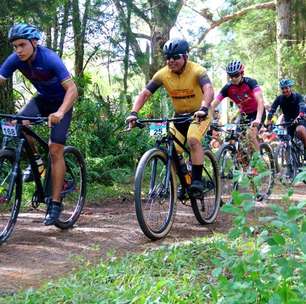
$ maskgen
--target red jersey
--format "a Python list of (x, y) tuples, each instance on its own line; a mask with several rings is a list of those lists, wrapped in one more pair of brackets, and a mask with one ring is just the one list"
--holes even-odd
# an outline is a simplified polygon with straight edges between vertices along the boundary
[(248, 77), (243, 77), (242, 81), (239, 85), (235, 85), (229, 82), (222, 89), (216, 98), (216, 100), (221, 101), (226, 97), (228, 97), (233, 100), (234, 103), (239, 107), (240, 113), (250, 114), (252, 113), (256, 113), (258, 104), (254, 94), (257, 92), (261, 92), (261, 89), (258, 84), (256, 80)]

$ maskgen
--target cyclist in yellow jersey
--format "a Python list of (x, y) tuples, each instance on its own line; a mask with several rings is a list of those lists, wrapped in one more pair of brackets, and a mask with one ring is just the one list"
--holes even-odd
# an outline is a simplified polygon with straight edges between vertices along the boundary
[[(173, 39), (166, 42), (163, 49), (167, 65), (157, 72), (138, 96), (135, 101), (131, 112), (126, 120), (130, 127), (134, 127), (137, 119), (137, 114), (147, 100), (160, 86), (164, 86), (172, 100), (176, 117), (186, 113), (194, 115), (194, 121), (182, 124), (175, 124), (172, 126), (174, 134), (181, 140), (188, 143), (191, 152), (192, 166), (192, 183), (189, 190), (196, 196), (202, 192), (204, 188), (204, 184), (202, 180), (203, 161), (204, 153), (201, 141), (209, 126), (211, 121), (211, 114), (209, 108), (214, 96), (213, 87), (204, 67), (188, 60), (188, 56), (189, 46), (187, 41), (183, 39)], [(177, 153), (182, 153), (182, 149), (176, 144)]]

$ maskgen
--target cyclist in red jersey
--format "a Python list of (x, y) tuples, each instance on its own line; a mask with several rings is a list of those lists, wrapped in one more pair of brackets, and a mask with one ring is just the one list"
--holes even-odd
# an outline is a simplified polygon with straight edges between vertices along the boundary
[(264, 122), (265, 118), (264, 102), (263, 98), (262, 91), (256, 80), (248, 77), (244, 77), (244, 65), (238, 60), (233, 60), (227, 65), (226, 70), (230, 81), (223, 87), (215, 99), (212, 104), (213, 109), (217, 107), (225, 97), (229, 97), (239, 107), (240, 113), (239, 121), (242, 123), (250, 123), (251, 127), (248, 132), (247, 135), (254, 149), (258, 151), (259, 149), (259, 144), (257, 138), (258, 131)]

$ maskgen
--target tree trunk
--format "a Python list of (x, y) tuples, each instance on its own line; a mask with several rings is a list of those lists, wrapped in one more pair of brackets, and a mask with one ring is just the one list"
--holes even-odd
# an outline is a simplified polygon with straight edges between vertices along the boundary
[(90, 0), (86, 0), (84, 6), (84, 13), (82, 21), (81, 20), (79, 4), (79, 0), (72, 0), (72, 20), (74, 35), (75, 57), (75, 75), (81, 78), (83, 77), (84, 55), (84, 50), (85, 34), (88, 17), (88, 12), (90, 5)]
[[(59, 28), (58, 15), (56, 14), (53, 19), (53, 31), (54, 31), (52, 47), (54, 51), (58, 51), (58, 44)], [(59, 12), (58, 10), (57, 13)]]
[(84, 52), (82, 44), (81, 22), (80, 15), (79, 0), (72, 0), (72, 22), (74, 34), (74, 39), (75, 57), (75, 61), (74, 65), (75, 73), (76, 76), (80, 77), (82, 76), (83, 64), (83, 58)]
[[(132, 1), (122, 1), (131, 6), (131, 9), (134, 15), (146, 22), (151, 31), (150, 36), (148, 36), (141, 34), (132, 33), (131, 28), (130, 42), (129, 42), (136, 61), (145, 76), (146, 82), (150, 79), (156, 71), (164, 65), (162, 53), (162, 45), (168, 40), (170, 31), (176, 22), (179, 13), (183, 5), (183, 0), (170, 1), (164, 0), (152, 0), (147, 2), (150, 4), (150, 14), (146, 13), (146, 14)], [(114, 0), (119, 16), (126, 33), (128, 28), (127, 19), (124, 10), (119, 0)], [(144, 38), (148, 40), (149, 44), (149, 48), (147, 48), (145, 52), (142, 51), (136, 38)]]
[(46, 37), (46, 45), (48, 48), (52, 48), (52, 39), (51, 26), (47, 26), (45, 29)]
[[(4, 85), (0, 87), (0, 112), (9, 113), (14, 113), (13, 91), (12, 80), (8, 79)], [(11, 49), (9, 43), (8, 45), (7, 35), (9, 26), (1, 24), (0, 31), (0, 62), (2, 63), (7, 57), (11, 52)]]
[(59, 50), (59, 56), (62, 57), (63, 53), (64, 43), (67, 30), (68, 26), (68, 20), (71, 3), (70, 1), (66, 1), (64, 8), (62, 22), (60, 35)]
[(277, 27), (277, 54), (278, 76), (279, 79), (284, 78), (288, 72), (286, 68), (284, 56), (284, 51), (290, 46), (291, 36), (292, 11), (291, 8), (291, 0), (276, 0), (276, 9), (277, 15), (276, 19)]
[(127, 94), (128, 84), (128, 80), (129, 62), (129, 53), (130, 45), (129, 40), (130, 42), (130, 38), (131, 32), (130, 34), (131, 22), (131, 10), (130, 5), (127, 5), (127, 15), (126, 40), (125, 47), (124, 66), (124, 76), (123, 80), (124, 90), (123, 92), (125, 96)]

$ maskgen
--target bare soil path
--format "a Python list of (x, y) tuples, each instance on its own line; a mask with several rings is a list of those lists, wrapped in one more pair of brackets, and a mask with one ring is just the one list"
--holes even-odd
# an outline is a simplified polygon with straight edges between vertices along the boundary
[[(45, 227), (42, 223), (44, 213), (37, 211), (20, 214), (12, 236), (8, 241), (0, 247), (0, 271), (1, 275), (0, 286), (0, 295), (9, 294), (26, 288), (37, 287), (45, 282), (65, 275), (80, 265), (84, 259), (88, 260), (94, 263), (111, 252), (117, 256), (132, 252), (140, 252), (146, 249), (159, 247), (163, 244), (168, 244), (180, 241), (189, 240), (195, 237), (206, 236), (216, 232), (225, 233), (229, 230), (231, 223), (231, 217), (221, 212), (215, 224), (207, 226), (199, 226), (190, 208), (179, 204), (173, 227), (169, 235), (163, 240), (152, 242), (145, 237), (139, 228), (136, 217), (133, 202), (128, 200), (106, 200), (95, 206), (87, 206), (80, 218), (75, 228), (67, 231), (61, 231), (54, 227)], [(294, 200), (306, 200), (306, 185), (301, 185), (295, 188)], [(282, 191), (278, 189), (269, 200), (275, 202), (280, 199)], [(265, 208), (264, 203), (257, 208)]]

